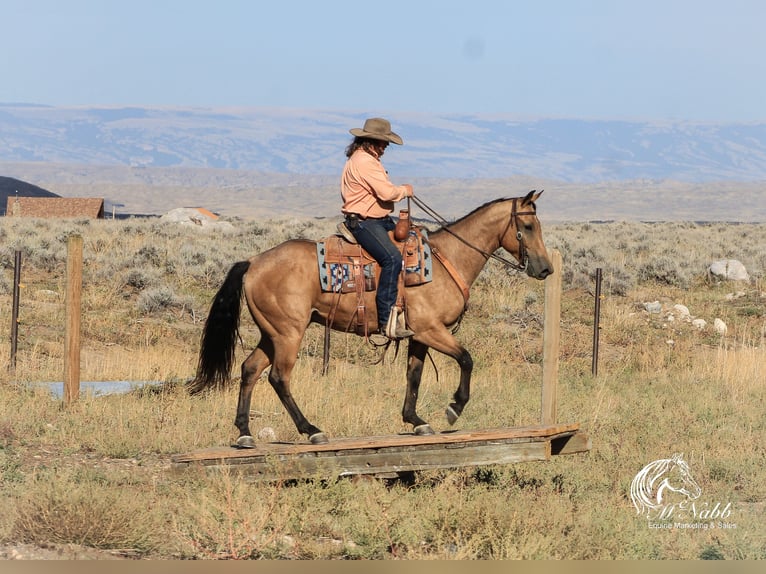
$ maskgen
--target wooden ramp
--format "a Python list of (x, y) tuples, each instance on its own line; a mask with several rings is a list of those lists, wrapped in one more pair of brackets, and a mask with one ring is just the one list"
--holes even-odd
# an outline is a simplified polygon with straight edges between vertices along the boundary
[(395, 476), (399, 473), (422, 470), (549, 460), (552, 456), (590, 451), (591, 441), (588, 435), (579, 430), (579, 423), (573, 423), (471, 431), (455, 431), (426, 436), (407, 434), (335, 439), (324, 445), (285, 443), (262, 443), (252, 450), (233, 447), (214, 447), (172, 456), (172, 468), (177, 471), (192, 469), (227, 469), (245, 473), (259, 480), (284, 480), (296, 478), (329, 478), (354, 475)]

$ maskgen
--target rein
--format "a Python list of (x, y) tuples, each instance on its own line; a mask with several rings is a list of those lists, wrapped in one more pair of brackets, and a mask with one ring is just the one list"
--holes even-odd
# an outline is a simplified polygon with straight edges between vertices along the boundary
[(517, 206), (518, 198), (513, 198), (512, 209), (508, 223), (501, 236), (505, 234), (513, 224), (516, 228), (517, 232), (516, 236), (519, 243), (519, 258), (521, 263), (508, 259), (500, 255), (493, 253), (488, 253), (472, 244), (448, 228), (448, 222), (434, 210), (417, 197), (412, 196), (412, 200), (438, 223), (441, 229), (442, 229), (469, 247), (478, 252), (487, 259), (493, 259), (502, 263), (507, 266), (519, 271), (525, 271), (528, 263), (527, 250), (525, 246), (518, 222), (518, 217), (526, 215), (535, 215), (535, 211), (531, 211), (521, 212), (517, 211)]

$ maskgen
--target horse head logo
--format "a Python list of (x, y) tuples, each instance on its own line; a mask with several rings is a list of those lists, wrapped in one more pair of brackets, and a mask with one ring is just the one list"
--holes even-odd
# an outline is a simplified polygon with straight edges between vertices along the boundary
[(697, 499), (701, 493), (701, 489), (692, 476), (688, 464), (683, 459), (683, 454), (674, 454), (672, 458), (657, 460), (646, 465), (634, 478), (631, 485), (631, 499), (639, 515), (646, 513), (649, 518), (652, 511), (660, 510), (675, 503), (678, 497), (670, 495), (676, 493), (685, 497), (678, 505), (682, 508), (690, 501)]

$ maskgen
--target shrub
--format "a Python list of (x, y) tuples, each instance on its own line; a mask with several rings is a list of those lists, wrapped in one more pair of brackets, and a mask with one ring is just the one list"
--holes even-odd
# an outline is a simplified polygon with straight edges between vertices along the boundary
[(172, 288), (164, 285), (159, 287), (145, 290), (140, 294), (137, 305), (140, 311), (144, 313), (151, 313), (171, 307), (179, 306), (180, 302)]

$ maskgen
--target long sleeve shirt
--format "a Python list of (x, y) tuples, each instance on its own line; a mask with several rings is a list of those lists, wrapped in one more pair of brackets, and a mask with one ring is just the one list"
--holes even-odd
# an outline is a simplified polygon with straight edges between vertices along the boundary
[(386, 172), (379, 159), (362, 150), (357, 150), (348, 158), (343, 171), (341, 181), (341, 193), (343, 200), (342, 212), (346, 214), (357, 214), (364, 218), (381, 218), (391, 213), (394, 208), (394, 203), (406, 197), (408, 187), (404, 185), (397, 186), (391, 183)]

